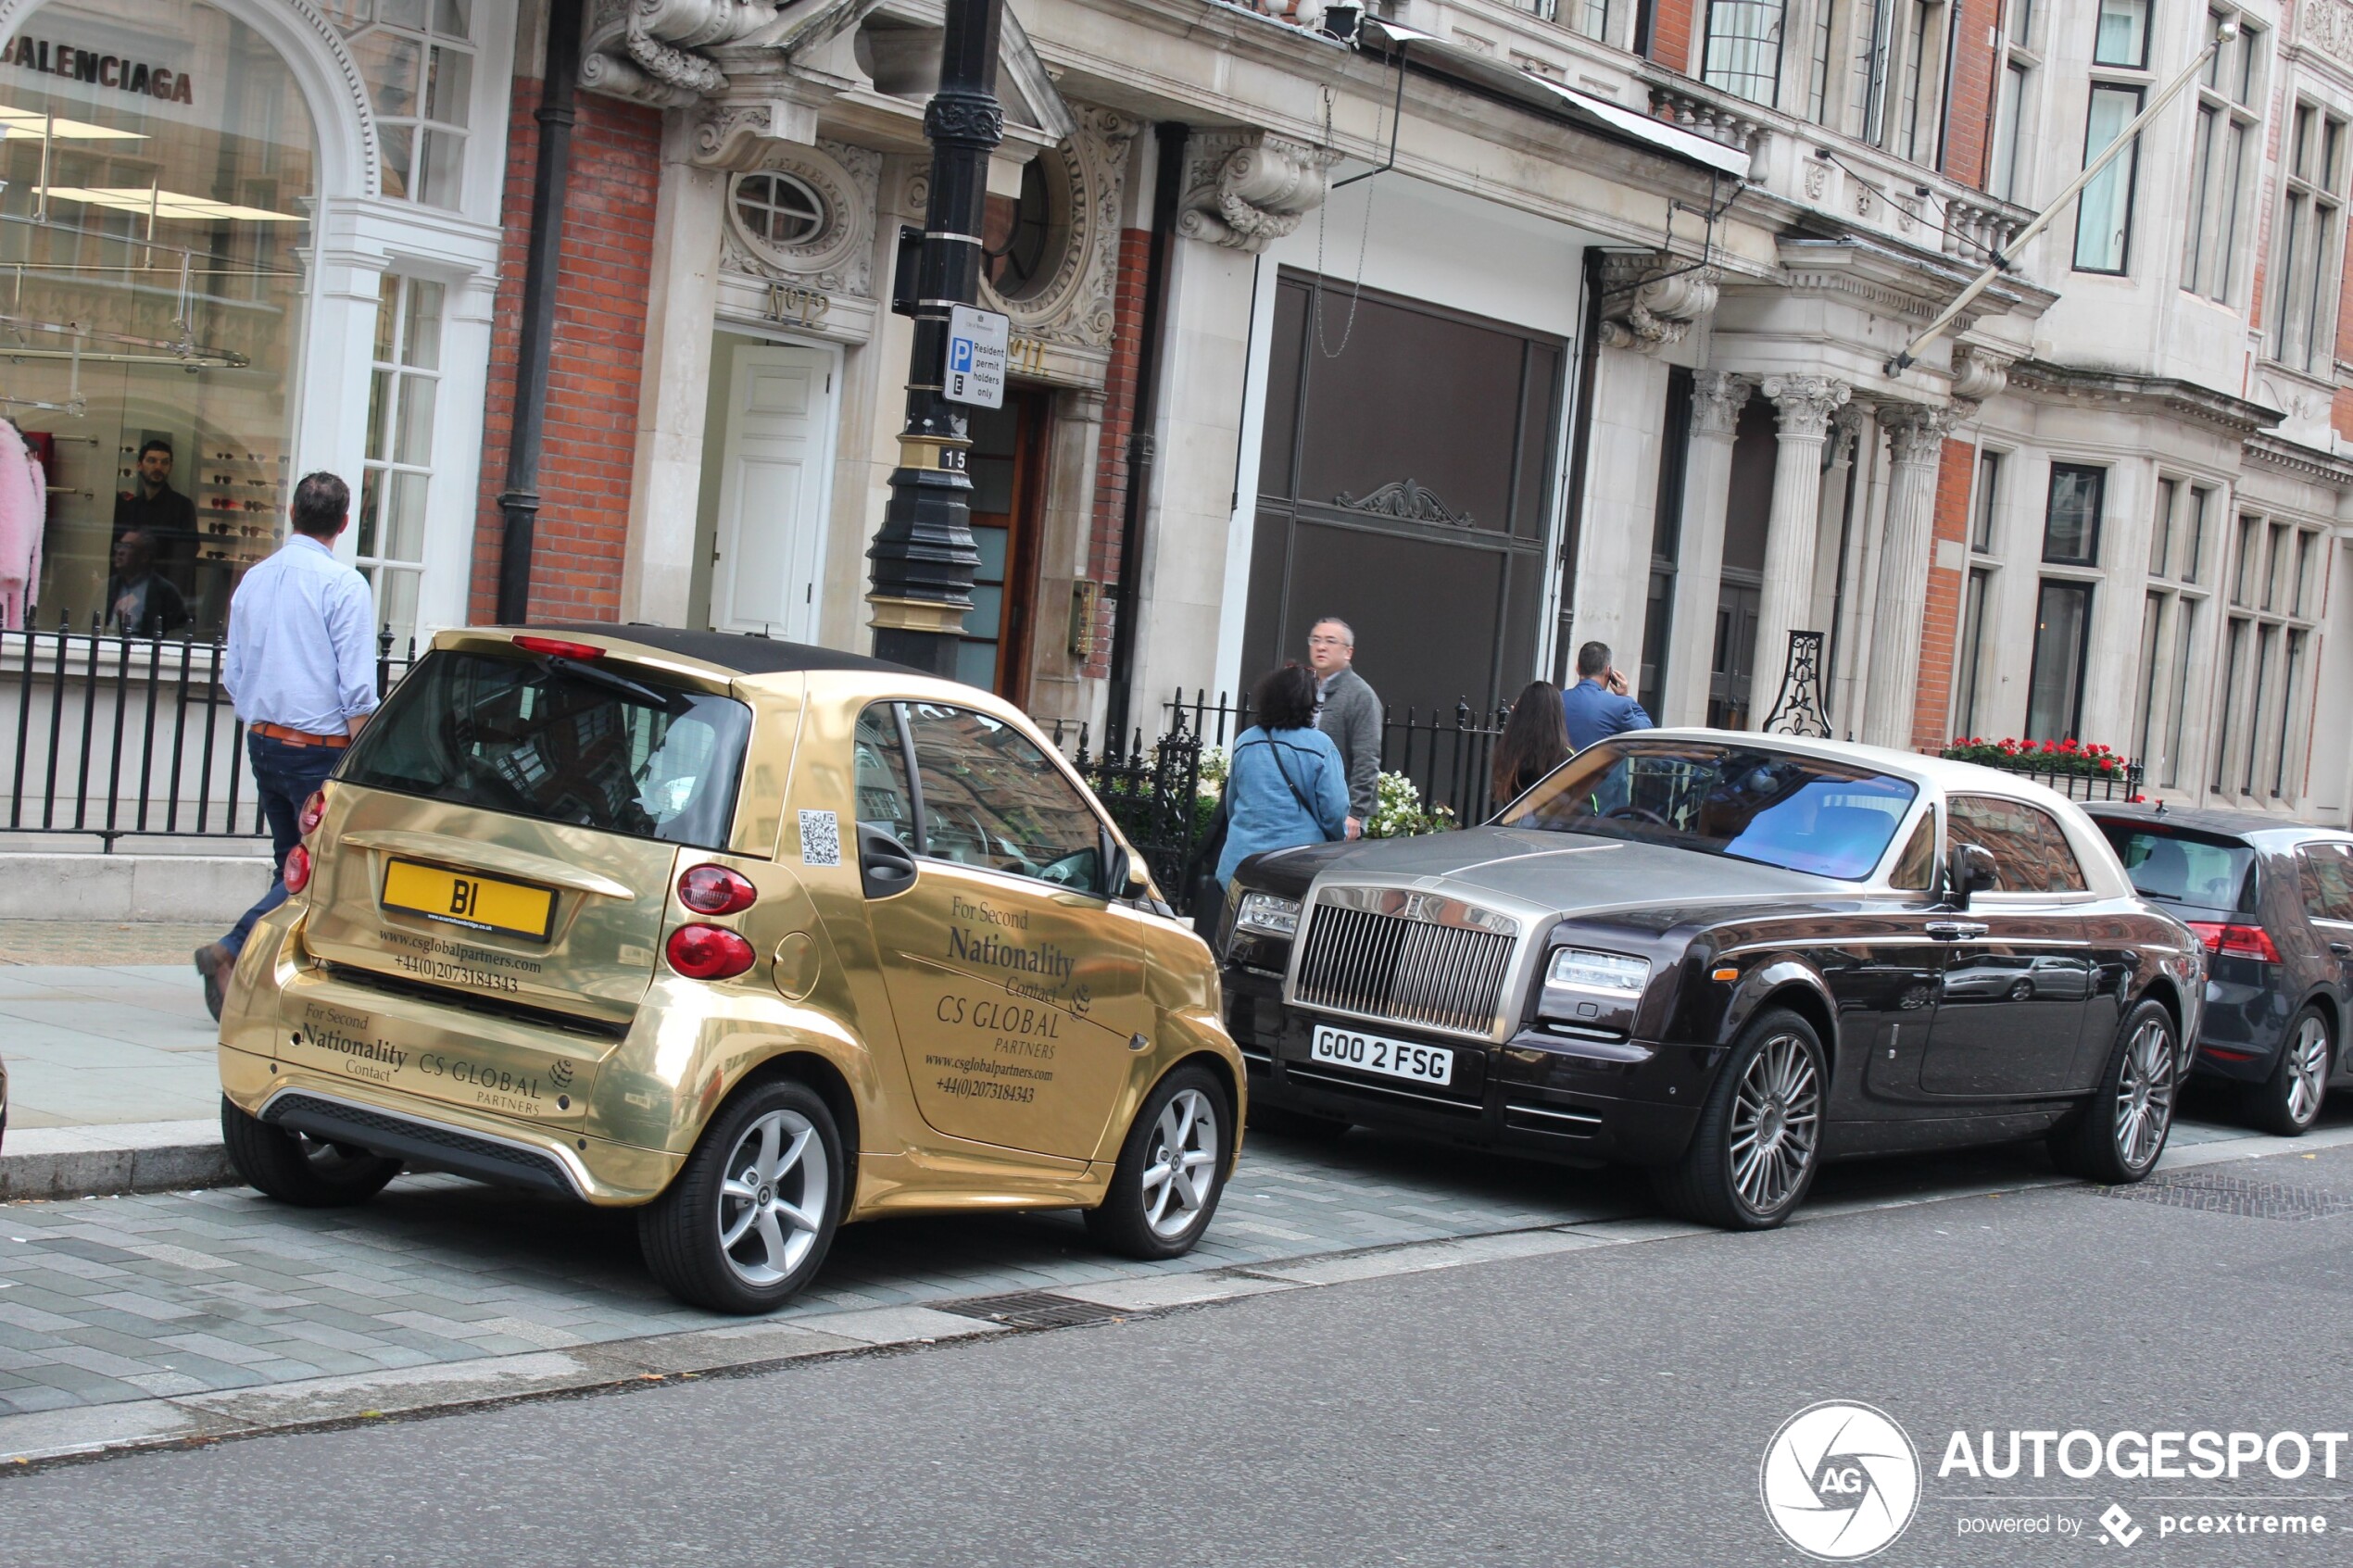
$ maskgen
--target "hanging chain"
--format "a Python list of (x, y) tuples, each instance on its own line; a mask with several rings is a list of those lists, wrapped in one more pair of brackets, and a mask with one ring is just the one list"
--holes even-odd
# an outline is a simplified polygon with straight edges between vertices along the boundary
[[(1326, 344), (1323, 313), (1325, 266), (1325, 247), (1329, 201), (1329, 165), (1324, 170), (1327, 187), (1325, 200), (1318, 203), (1316, 269), (1317, 282), (1315, 293), (1315, 314), (1317, 348), (1326, 359), (1337, 359), (1344, 351), (1353, 333), (1364, 277), (1375, 182), (1366, 182), (1364, 219), (1354, 281), (1352, 286), (1349, 310), (1340, 345), (1335, 347)], [(1328, 83), (1321, 88), (1323, 124), (1322, 150), (1332, 151), (1334, 140), (1333, 120), (1334, 93)], [(1378, 107), (1374, 141), (1378, 146), (1381, 112)]]

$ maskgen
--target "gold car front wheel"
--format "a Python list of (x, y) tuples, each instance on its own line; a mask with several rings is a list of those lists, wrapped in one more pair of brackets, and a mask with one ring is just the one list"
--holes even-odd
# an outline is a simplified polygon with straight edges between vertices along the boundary
[(640, 1240), (649, 1269), (665, 1287), (683, 1300), (716, 1311), (749, 1314), (780, 1307), (808, 1284), (821, 1267), (837, 1225), (844, 1165), (835, 1118), (821, 1098), (801, 1083), (779, 1080), (753, 1085), (736, 1096), (711, 1123), (673, 1185), (640, 1214)]
[(1085, 1215), (1088, 1231), (1099, 1245), (1134, 1258), (1158, 1260), (1177, 1257), (1190, 1250), (1206, 1230), (1222, 1192), (1232, 1146), (1224, 1130), (1234, 1123), (1226, 1090), (1213, 1073), (1195, 1064), (1175, 1069), (1154, 1087), (1130, 1128), (1103, 1203)]

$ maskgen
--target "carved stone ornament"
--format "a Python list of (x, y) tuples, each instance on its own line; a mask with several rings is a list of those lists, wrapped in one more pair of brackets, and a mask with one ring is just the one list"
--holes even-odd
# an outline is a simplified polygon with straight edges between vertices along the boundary
[(706, 104), (695, 124), (693, 161), (704, 167), (745, 170), (761, 168), (776, 146), (814, 142), (818, 119), (815, 106), (786, 98), (763, 96)]
[(1725, 370), (1708, 370), (1695, 372), (1693, 382), (1692, 434), (1730, 440), (1734, 436), (1740, 413), (1756, 388), (1755, 379)]
[(1037, 155), (1047, 178), (1063, 182), (1062, 202), (1049, 205), (1063, 224), (1062, 246), (1051, 273), (1041, 281), (1034, 279), (1019, 299), (1000, 297), (984, 278), (980, 286), (984, 304), (1007, 315), (1015, 332), (1024, 337), (1073, 347), (1107, 348), (1112, 341), (1115, 318), (1121, 207), (1130, 144), (1141, 129), (1141, 121), (1113, 110), (1074, 103), (1075, 134), (1060, 147)]
[(1199, 138), (1189, 149), (1186, 186), (1178, 232), (1184, 236), (1255, 253), (1294, 231), (1305, 214), (1322, 203), (1327, 193), (1329, 169), (1341, 157), (1338, 149), (1315, 147), (1265, 132), (1214, 132)]
[(1718, 299), (1720, 275), (1715, 268), (1700, 267), (1666, 256), (1647, 259), (1613, 257), (1604, 265), (1604, 297), (1601, 341), (1607, 346), (1648, 355), (1680, 342), (1697, 319), (1714, 310)]
[(1849, 401), (1853, 391), (1849, 384), (1834, 378), (1816, 375), (1777, 375), (1765, 378), (1759, 390), (1777, 406), (1780, 434), (1785, 438), (1819, 440), (1825, 435), (1831, 415)]
[(1334, 497), (1334, 505), (1344, 509), (1407, 521), (1467, 530), (1476, 526), (1469, 513), (1454, 513), (1434, 494), (1409, 478), (1403, 481), (1384, 484), (1359, 500), (1343, 492)]
[[(724, 270), (821, 289), (826, 293), (870, 297), (874, 291), (874, 236), (883, 155), (874, 150), (826, 140), (812, 147), (773, 143), (754, 169), (730, 177), (721, 245), (721, 264)], [(787, 244), (775, 242), (746, 227), (735, 197), (737, 182), (765, 170), (793, 175), (817, 194), (824, 208), (824, 222), (806, 239)]]
[(2353, 5), (2345, 0), (2304, 0), (2301, 9), (2302, 39), (2348, 69), (2353, 69)]
[(1806, 163), (1803, 182), (1806, 197), (1808, 201), (1819, 202), (1823, 197), (1828, 185), (1829, 164), (1820, 158), (1809, 158)]
[(1830, 467), (1851, 463), (1859, 440), (1861, 428), (1868, 412), (1866, 405), (1849, 401), (1831, 417), (1827, 434), (1827, 460)]
[(1951, 389), (1954, 398), (1975, 405), (1997, 395), (2006, 388), (2010, 359), (1978, 346), (1963, 344), (1954, 349)]
[(1888, 437), (1892, 460), (1897, 466), (1934, 468), (1941, 461), (1944, 443), (1960, 420), (1963, 411), (1955, 408), (1888, 403), (1880, 408), (1877, 421)]
[(594, 0), (585, 21), (580, 82), (589, 91), (662, 107), (681, 107), (726, 90), (728, 79), (701, 50), (738, 41), (775, 22), (779, 7), (775, 0)]

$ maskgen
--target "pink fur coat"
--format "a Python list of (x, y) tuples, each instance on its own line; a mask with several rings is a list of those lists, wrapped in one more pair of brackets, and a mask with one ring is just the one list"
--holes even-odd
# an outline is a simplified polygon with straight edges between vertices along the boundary
[(23, 627), (26, 605), (38, 584), (45, 507), (44, 475), (14, 424), (0, 420), (0, 630)]

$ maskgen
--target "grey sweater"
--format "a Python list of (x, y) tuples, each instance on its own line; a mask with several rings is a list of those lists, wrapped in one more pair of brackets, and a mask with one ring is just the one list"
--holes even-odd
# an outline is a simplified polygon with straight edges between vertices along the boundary
[(1345, 765), (1350, 815), (1365, 822), (1374, 811), (1381, 751), (1383, 718), (1379, 698), (1368, 684), (1351, 668), (1335, 675), (1323, 694), (1316, 726), (1334, 742)]

